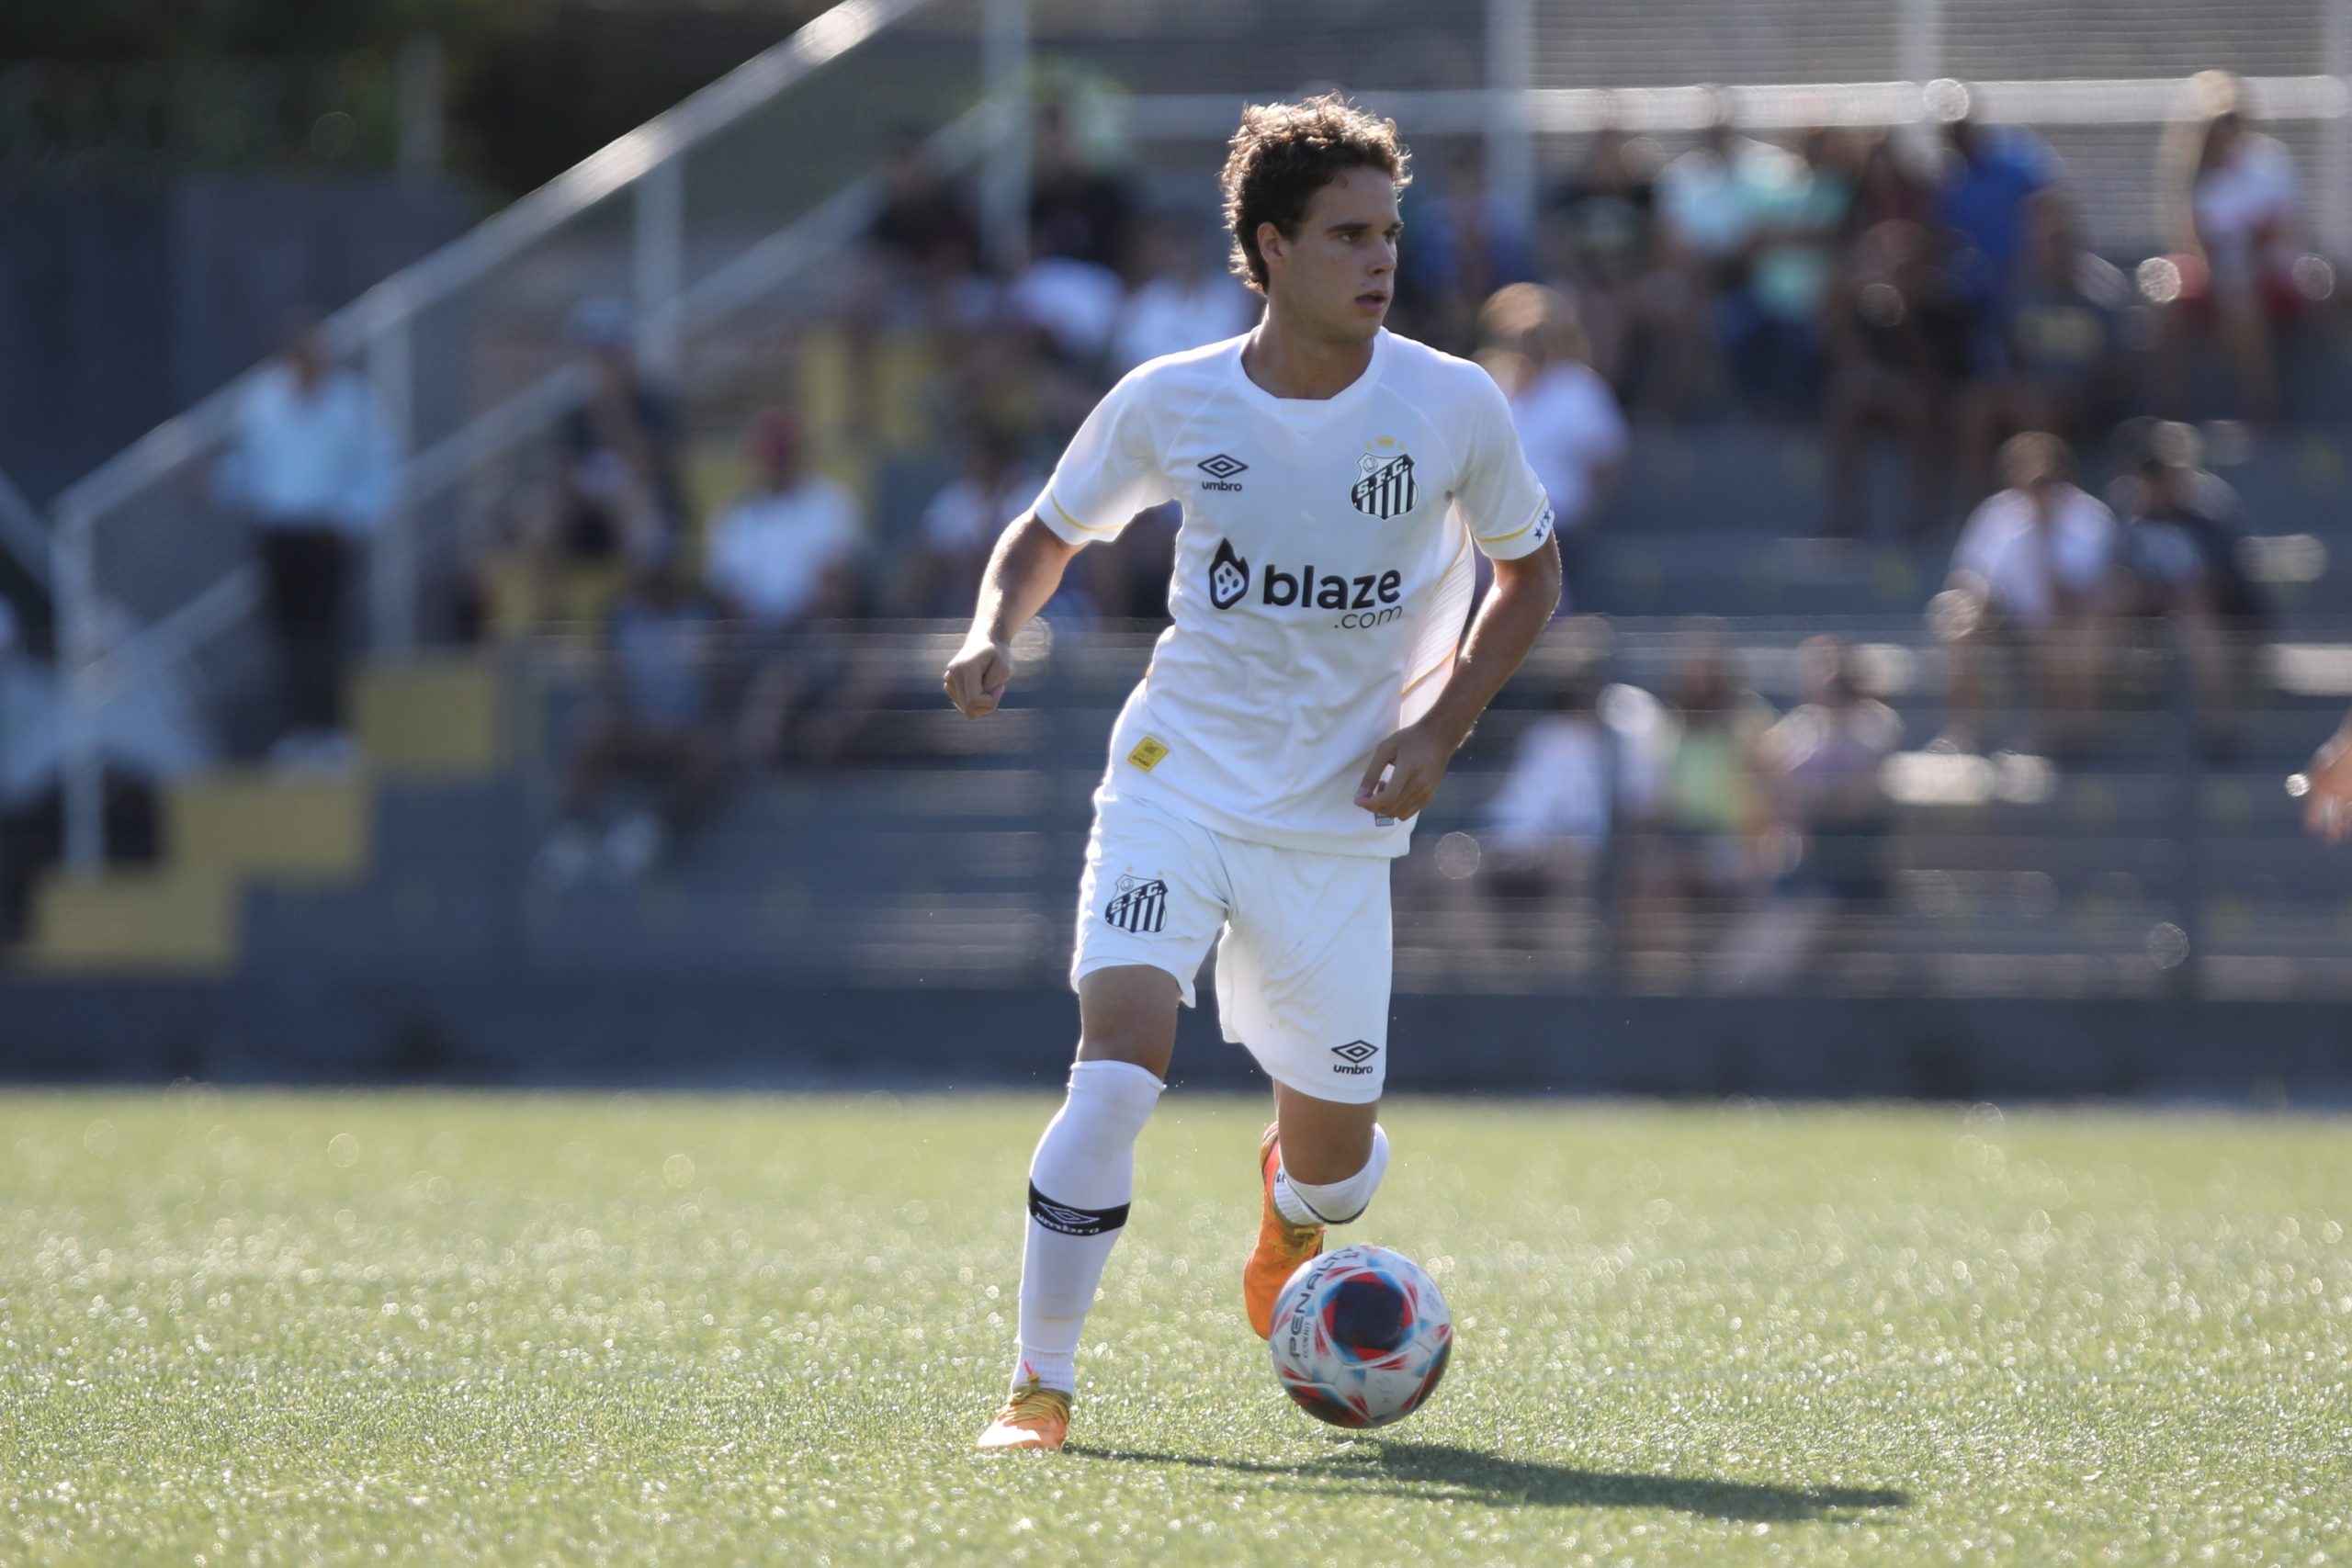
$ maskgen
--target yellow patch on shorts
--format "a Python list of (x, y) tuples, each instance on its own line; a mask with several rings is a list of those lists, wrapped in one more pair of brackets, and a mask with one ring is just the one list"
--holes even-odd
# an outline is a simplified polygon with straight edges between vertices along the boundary
[(1141, 770), (1148, 772), (1170, 753), (1170, 748), (1155, 738), (1146, 735), (1130, 752), (1127, 760)]

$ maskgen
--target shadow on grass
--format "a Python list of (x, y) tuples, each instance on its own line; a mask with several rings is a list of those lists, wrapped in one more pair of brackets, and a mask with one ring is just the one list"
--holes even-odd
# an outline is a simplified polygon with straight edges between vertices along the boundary
[(1703, 1478), (1591, 1471), (1512, 1459), (1452, 1445), (1395, 1442), (1368, 1438), (1362, 1446), (1323, 1461), (1286, 1463), (1170, 1453), (1072, 1447), (1065, 1451), (1087, 1459), (1185, 1466), (1340, 1484), (1325, 1489), (1375, 1490), (1422, 1497), (1453, 1496), (1466, 1501), (1567, 1507), (1633, 1507), (1663, 1508), (1733, 1521), (1774, 1522), (1820, 1518), (1850, 1519), (1860, 1510), (1905, 1506), (1910, 1499), (1904, 1492), (1887, 1489), (1803, 1488)]

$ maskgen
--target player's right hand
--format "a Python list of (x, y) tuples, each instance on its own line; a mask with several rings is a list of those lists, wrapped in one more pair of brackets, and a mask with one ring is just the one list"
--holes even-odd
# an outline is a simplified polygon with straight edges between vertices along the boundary
[(950, 701), (966, 717), (978, 717), (994, 712), (1014, 670), (1010, 646), (976, 637), (967, 640), (946, 668), (943, 685)]

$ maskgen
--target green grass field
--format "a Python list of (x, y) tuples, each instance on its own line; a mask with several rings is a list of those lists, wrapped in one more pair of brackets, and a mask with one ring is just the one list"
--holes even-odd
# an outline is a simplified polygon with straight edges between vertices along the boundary
[(1385, 1113), (1397, 1157), (1361, 1238), (1425, 1259), (1449, 1295), (1461, 1333), (1453, 1372), (1428, 1409), (1385, 1435), (1341, 1435), (1291, 1407), (1241, 1318), (1235, 1271), (1253, 1218), (1258, 1101), (1171, 1095), (1144, 1138), (1139, 1201), (1092, 1323), (1071, 1452), (980, 1459), (967, 1446), (1002, 1391), (1015, 1295), (1023, 1177), (1045, 1098), (247, 1095), (201, 1091), (0, 1098), (0, 1562), (226, 1563), (300, 1562), (1874, 1563), (2346, 1562), (2352, 1551), (2352, 1126), (2295, 1118), (1396, 1102)]

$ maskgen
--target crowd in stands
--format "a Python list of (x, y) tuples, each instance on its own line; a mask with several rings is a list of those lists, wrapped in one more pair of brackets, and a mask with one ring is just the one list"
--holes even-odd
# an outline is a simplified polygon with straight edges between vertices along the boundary
[[(2101, 690), (2131, 628), (2163, 622), (2188, 660), (2210, 747), (2228, 748), (2233, 698), (2265, 609), (2234, 549), (2245, 522), (2181, 423), (2194, 355), (2230, 367), (2234, 413), (2260, 423), (2284, 414), (2278, 334), (2333, 288), (2328, 266), (2306, 252), (2293, 159), (2245, 120), (2228, 79), (2210, 73), (2158, 150), (2171, 234), (2157, 256), (2101, 256), (2088, 248), (2064, 167), (2030, 130), (1951, 111), (1933, 126), (1753, 137), (1723, 116), (1672, 158), (1644, 135), (1600, 130), (1524, 223), (1486, 187), (1477, 157), (1433, 155), (1409, 187), (1393, 327), (1484, 363), (1510, 398), (1529, 458), (1555, 502), (1572, 609), (1592, 609), (1582, 569), (1634, 436), (1644, 425), (1739, 418), (1816, 428), (1825, 459), (1823, 535), (1906, 539), (1952, 555), (1928, 623), (1951, 653), (1948, 749), (2095, 745)], [(1036, 120), (1026, 254), (989, 258), (975, 202), (911, 135), (898, 143), (831, 322), (839, 409), (811, 410), (788, 366), (752, 389), (670, 386), (645, 370), (627, 305), (585, 299), (566, 324), (584, 389), (534, 472), (512, 485), (472, 539), (449, 612), (463, 637), (594, 627), (594, 670), (544, 870), (558, 881), (650, 866), (743, 770), (854, 761), (864, 689), (825, 628), (857, 619), (962, 617), (996, 536), (1034, 500), (1056, 452), (1114, 379), (1144, 360), (1246, 332), (1258, 307), (1230, 272), (1213, 212), (1155, 205), (1143, 180), (1095, 152), (1076, 119), (1049, 107)], [(1495, 807), (1498, 862), (1512, 877), (1567, 874), (1614, 811), (1653, 811), (1674, 844), (1657, 882), (1700, 892), (1757, 884), (1763, 825), (1821, 813), (1858, 822), (1859, 757), (1888, 739), (1880, 711), (1826, 649), (1818, 700), (1784, 717), (1760, 708), (1716, 647), (1649, 705), (1678, 738), (1651, 765), (1600, 760), (1612, 697), (1572, 685)], [(360, 377), (334, 367), (305, 320), (246, 400), (215, 494), (252, 534), (283, 676), (266, 750), (286, 766), (344, 765), (343, 673), (356, 634), (350, 565), (383, 511), (390, 450)], [(1046, 618), (1151, 618), (1164, 614), (1172, 508), (1077, 564)], [(1900, 452), (1908, 483), (1896, 516), (1872, 516), (1862, 477), (1877, 439)], [(1802, 872), (1814, 889), (1859, 886), (1850, 855)], [(1628, 769), (1611, 807), (1560, 782)], [(2098, 495), (2075, 481), (2075, 453), (2122, 475)], [(739, 453), (723, 491), (704, 473), (713, 442)], [(651, 781), (648, 809), (615, 814), (632, 775)]]

